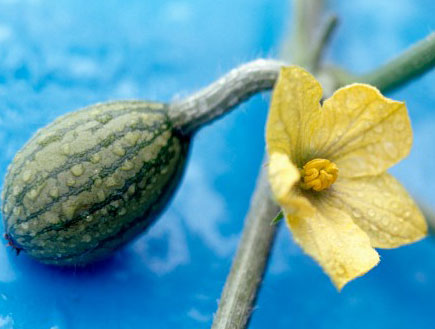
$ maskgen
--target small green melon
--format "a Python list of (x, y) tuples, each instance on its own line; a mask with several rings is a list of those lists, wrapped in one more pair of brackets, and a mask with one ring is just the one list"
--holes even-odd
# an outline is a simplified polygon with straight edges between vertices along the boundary
[(8, 170), (3, 189), (2, 212), (7, 240), (18, 250), (22, 250), (42, 262), (57, 265), (82, 265), (104, 257), (142, 232), (149, 226), (168, 201), (178, 183), (184, 168), (190, 139), (178, 133), (173, 127), (168, 116), (168, 108), (165, 104), (140, 101), (120, 101), (94, 105), (79, 111), (65, 115), (37, 132), (27, 144), (18, 152)]

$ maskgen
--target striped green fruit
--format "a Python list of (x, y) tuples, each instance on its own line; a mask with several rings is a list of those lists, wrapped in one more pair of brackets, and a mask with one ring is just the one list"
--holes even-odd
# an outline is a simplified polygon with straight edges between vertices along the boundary
[(104, 257), (145, 230), (166, 204), (177, 184), (183, 171), (190, 138), (181, 135), (173, 128), (168, 115), (168, 107), (164, 104), (139, 101), (122, 101), (98, 104), (64, 116), (37, 132), (32, 138), (17, 154), (8, 170), (3, 190), (2, 212), (6, 231), (5, 236), (17, 251), (22, 250), (44, 263), (63, 265), (85, 264)]

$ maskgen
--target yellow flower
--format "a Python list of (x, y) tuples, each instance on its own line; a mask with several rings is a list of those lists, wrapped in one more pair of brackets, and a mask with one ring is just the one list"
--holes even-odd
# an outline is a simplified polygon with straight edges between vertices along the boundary
[(296, 242), (321, 265), (339, 290), (349, 281), (366, 273), (379, 262), (379, 254), (372, 248), (393, 248), (416, 241), (425, 236), (427, 228), (423, 215), (402, 186), (386, 170), (409, 154), (412, 142), (412, 132), (405, 104), (383, 97), (375, 87), (362, 84), (353, 84), (340, 89), (321, 105), (322, 88), (312, 75), (298, 67), (288, 67), (282, 69), (274, 91), (266, 129), (266, 141), (269, 158), (269, 178), (272, 191), (276, 199), (283, 209), (288, 226)]

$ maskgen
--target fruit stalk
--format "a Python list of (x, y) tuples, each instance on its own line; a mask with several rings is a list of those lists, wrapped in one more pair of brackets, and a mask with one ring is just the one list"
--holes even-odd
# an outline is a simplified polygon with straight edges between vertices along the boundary
[(278, 76), (281, 67), (286, 64), (282, 61), (267, 59), (259, 59), (240, 66), (234, 69), (224, 76), (205, 88), (182, 100), (175, 102), (169, 106), (169, 116), (174, 126), (179, 128), (184, 134), (191, 134), (199, 128), (211, 122), (215, 119), (226, 113), (254, 94), (272, 88)]

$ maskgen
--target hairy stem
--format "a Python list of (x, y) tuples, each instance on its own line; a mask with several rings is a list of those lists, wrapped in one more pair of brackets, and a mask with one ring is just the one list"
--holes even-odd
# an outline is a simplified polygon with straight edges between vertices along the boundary
[(213, 323), (212, 329), (229, 329), (246, 328), (252, 313), (254, 303), (257, 295), (257, 291), (262, 281), (264, 271), (274, 239), (277, 225), (271, 225), (271, 220), (280, 209), (270, 198), (270, 194), (267, 177), (267, 170), (263, 168), (259, 176), (253, 197), (251, 201), (251, 207), (247, 215), (240, 244), (229, 275), (226, 282), (220, 301), (218, 310)]
[(171, 104), (169, 114), (175, 126), (181, 130), (184, 134), (190, 134), (199, 128), (226, 113), (254, 94), (264, 90), (268, 90), (272, 88), (279, 74), (280, 68), (285, 65), (282, 61), (259, 59), (243, 65), (233, 70), (212, 84), (189, 97), (183, 100)]
[(313, 72), (317, 72), (319, 68), (322, 57), (325, 47), (329, 42), (334, 31), (337, 26), (338, 20), (337, 16), (334, 14), (330, 14), (332, 15), (327, 16), (325, 22), (323, 26), (320, 30), (321, 33), (318, 38), (317, 42), (316, 42), (312, 51), (312, 60), (311, 58), (312, 68)]
[(290, 57), (287, 54), (292, 53), (292, 62), (298, 65), (302, 66), (311, 71), (315, 65), (313, 61), (313, 47), (317, 47), (313, 45), (313, 44), (324, 10), (324, 0), (293, 0), (293, 28), (289, 46), (287, 48), (291, 51), (286, 54), (286, 57)]
[[(356, 78), (349, 76), (348, 79), (356, 79), (356, 81), (370, 84), (377, 86), (381, 91), (390, 91), (409, 82), (434, 67), (435, 63), (435, 32), (430, 34), (427, 38), (422, 40), (414, 45), (394, 59), (374, 71), (362, 76)], [(346, 84), (354, 81), (345, 80), (340, 82), (340, 84)]]

